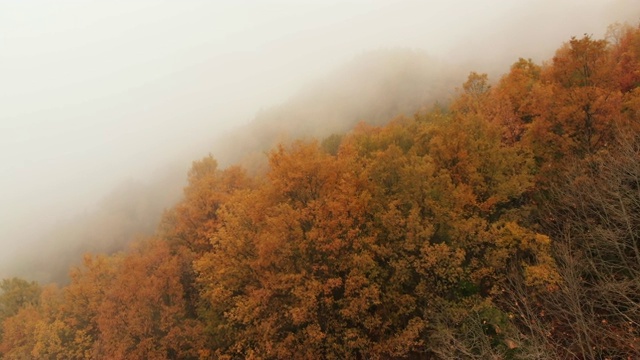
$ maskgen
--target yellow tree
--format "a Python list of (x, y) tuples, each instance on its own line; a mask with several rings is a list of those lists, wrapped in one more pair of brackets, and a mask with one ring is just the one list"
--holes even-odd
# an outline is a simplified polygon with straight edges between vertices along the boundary
[(242, 169), (238, 167), (233, 167), (223, 170), (218, 169), (217, 161), (210, 156), (194, 163), (188, 175), (188, 185), (184, 191), (184, 199), (171, 211), (166, 215), (161, 228), (161, 235), (175, 246), (181, 246), (185, 247), (195, 254), (199, 254), (211, 249), (211, 245), (209, 240), (219, 224), (216, 213), (220, 207), (234, 191), (250, 186), (250, 180)]
[(180, 280), (181, 271), (179, 259), (172, 254), (166, 241), (149, 240), (141, 242), (125, 256), (114, 274), (113, 282), (105, 290), (104, 297), (98, 306), (95, 321), (100, 332), (96, 351), (106, 358), (115, 359), (142, 358), (147, 359), (195, 359), (208, 356), (202, 345), (201, 330), (197, 321), (187, 315), (183, 289)]
[(544, 116), (551, 125), (549, 129), (557, 136), (561, 144), (566, 144), (568, 152), (563, 155), (581, 158), (594, 154), (600, 149), (605, 148), (613, 141), (616, 127), (621, 121), (620, 113), (622, 102), (622, 96), (615, 78), (614, 68), (610, 61), (611, 57), (605, 40), (595, 40), (587, 35), (580, 39), (574, 38), (557, 51), (552, 63), (544, 70), (543, 79), (551, 84), (553, 95), (551, 104), (546, 110)]

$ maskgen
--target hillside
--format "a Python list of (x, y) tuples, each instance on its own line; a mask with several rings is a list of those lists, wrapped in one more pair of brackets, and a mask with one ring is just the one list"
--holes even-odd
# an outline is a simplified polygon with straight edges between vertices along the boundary
[[(361, 82), (319, 85), (282, 106), (259, 114), (245, 137), (232, 137), (229, 144), (246, 145), (241, 154), (259, 153), (272, 144), (263, 172), (237, 165), (223, 166), (211, 155), (193, 163), (182, 199), (164, 214), (156, 233), (115, 254), (85, 255), (83, 265), (71, 269), (71, 282), (64, 287), (44, 286), (14, 278), (0, 283), (1, 354), (4, 358), (125, 359), (627, 359), (640, 358), (640, 196), (640, 27), (612, 26), (608, 40), (587, 36), (570, 38), (544, 65), (519, 58), (505, 75), (493, 83), (486, 75), (471, 72), (452, 101), (429, 107), (432, 101), (447, 97), (448, 73), (415, 53), (379, 53), (346, 72)], [(275, 123), (286, 124), (287, 133), (266, 131)]]
[[(397, 114), (413, 114), (421, 108), (431, 106), (437, 101), (447, 101), (457, 85), (464, 76), (454, 69), (437, 62), (421, 52), (397, 49), (363, 53), (349, 63), (308, 85), (283, 104), (262, 111), (248, 124), (228, 134), (217, 134), (209, 144), (194, 144), (194, 153), (202, 154), (211, 153), (225, 166), (239, 162), (254, 171), (265, 168), (267, 160), (265, 153), (277, 143), (303, 137), (323, 138), (333, 133), (341, 133), (347, 131), (360, 121), (381, 125)], [(67, 221), (63, 221), (36, 235), (43, 240), (36, 255), (29, 246), (24, 249), (29, 252), (17, 253), (12, 260), (0, 265), (0, 273), (9, 273), (45, 283), (53, 282), (67, 283), (69, 267), (77, 264), (83, 253), (112, 253), (126, 249), (127, 245), (136, 238), (152, 235), (165, 209), (172, 207), (179, 198), (180, 190), (185, 184), (184, 170), (191, 159), (169, 165), (146, 181), (127, 181), (112, 191), (98, 205)]]

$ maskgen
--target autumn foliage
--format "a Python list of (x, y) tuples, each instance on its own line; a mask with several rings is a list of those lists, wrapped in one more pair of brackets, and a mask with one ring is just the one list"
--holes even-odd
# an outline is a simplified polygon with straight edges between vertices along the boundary
[(270, 152), (268, 170), (252, 175), (239, 167), (220, 168), (211, 155), (193, 164), (182, 202), (167, 211), (155, 237), (140, 242), (121, 254), (86, 256), (83, 265), (71, 270), (71, 283), (62, 288), (44, 287), (18, 279), (6, 280), (0, 285), (1, 355), (7, 359), (422, 359), (628, 359), (640, 357), (640, 194), (640, 27), (613, 26), (607, 39), (571, 38), (544, 66), (521, 58), (494, 84), (483, 74), (471, 73), (449, 106), (418, 113), (411, 118), (399, 116), (381, 128), (360, 124), (348, 134), (278, 146)]

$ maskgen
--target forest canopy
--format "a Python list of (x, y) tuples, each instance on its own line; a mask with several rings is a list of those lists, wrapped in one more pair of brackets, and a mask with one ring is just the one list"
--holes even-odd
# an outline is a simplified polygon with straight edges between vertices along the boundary
[(43, 285), (14, 278), (0, 282), (0, 354), (7, 359), (245, 359), (633, 359), (640, 355), (640, 27), (615, 25), (605, 40), (586, 36), (569, 39), (544, 65), (520, 58), (503, 77), (492, 83), (486, 74), (471, 73), (450, 104), (434, 106), (410, 117), (399, 115), (381, 127), (362, 123), (346, 133), (282, 144), (269, 151), (267, 169), (222, 168), (211, 155), (193, 163), (181, 202), (166, 212), (154, 235), (117, 254), (85, 255), (83, 264), (70, 270), (71, 281), (67, 286)]

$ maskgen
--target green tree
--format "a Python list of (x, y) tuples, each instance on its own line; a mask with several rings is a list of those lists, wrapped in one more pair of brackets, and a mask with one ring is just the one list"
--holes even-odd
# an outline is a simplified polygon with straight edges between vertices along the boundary
[(0, 285), (0, 322), (7, 318), (17, 314), (20, 309), (29, 305), (37, 305), (39, 301), (41, 290), (42, 292), (41, 286), (36, 282), (30, 282), (23, 279), (13, 277), (15, 278), (3, 279)]

